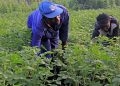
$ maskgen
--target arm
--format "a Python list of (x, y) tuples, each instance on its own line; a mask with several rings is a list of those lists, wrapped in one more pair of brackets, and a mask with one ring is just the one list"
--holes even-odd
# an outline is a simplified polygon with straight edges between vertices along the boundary
[(67, 45), (67, 41), (62, 41), (62, 50), (66, 50), (65, 49)]
[[(113, 30), (113, 37), (114, 37), (118, 37), (119, 35), (119, 23), (118, 20), (116, 25), (118, 26)], [(114, 39), (116, 44), (117, 43), (118, 43), (117, 39), (115, 38)]]
[[(41, 49), (41, 43), (42, 35), (43, 33), (38, 30), (36, 30), (33, 34), (32, 32), (32, 36), (31, 47), (35, 47), (35, 46), (39, 49)], [(40, 52), (38, 52), (37, 55), (40, 56)]]
[[(28, 17), (27, 24), (28, 28), (32, 28), (32, 30), (34, 29), (34, 31), (33, 31), (32, 32), (32, 36), (31, 47), (38, 46), (36, 47), (40, 49), (41, 37), (39, 32), (40, 32), (38, 28), (35, 24), (32, 24), (33, 21), (34, 23), (33, 17), (33, 13), (31, 13)], [(37, 30), (39, 31), (36, 31)]]
[(98, 28), (98, 25), (99, 24), (95, 23), (95, 29), (93, 31), (92, 38), (91, 38), (93, 41), (93, 43), (98, 43), (92, 39), (94, 39), (94, 38), (99, 36), (100, 32), (99, 34)]
[(32, 38), (31, 47), (37, 46), (38, 49), (42, 48), (40, 46), (41, 42), (41, 38), (43, 38), (37, 33), (32, 33)]
[(66, 9), (64, 9), (63, 13), (60, 15), (65, 18), (64, 19), (62, 22), (61, 29), (60, 27), (59, 33), (59, 37), (62, 42), (62, 49), (64, 50), (67, 45), (68, 36), (69, 26), (69, 15)]
[(32, 23), (33, 17), (32, 19), (32, 14), (31, 14), (28, 16), (27, 23), (28, 28), (32, 28)]
[(28, 28), (32, 28), (32, 38), (31, 47), (38, 46), (36, 47), (40, 49), (41, 40), (43, 32), (43, 29), (40, 19), (41, 21), (42, 15), (40, 15), (39, 9), (36, 9), (35, 11), (31, 13), (28, 17), (27, 24)]
[(92, 35), (92, 39), (99, 36), (99, 31), (95, 30), (97, 29), (95, 28)]

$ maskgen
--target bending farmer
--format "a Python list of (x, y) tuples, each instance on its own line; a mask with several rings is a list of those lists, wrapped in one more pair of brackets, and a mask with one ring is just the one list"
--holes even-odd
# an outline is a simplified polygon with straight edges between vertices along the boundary
[[(55, 4), (52, 2), (48, 1), (44, 1), (39, 5), (39, 9), (37, 9), (29, 15), (27, 22), (27, 24), (28, 28), (32, 28), (32, 38), (31, 47), (37, 46), (41, 50), (38, 55), (40, 56), (40, 54), (45, 52), (48, 51), (52, 51), (53, 48), (54, 50), (56, 46), (58, 49), (59, 41), (59, 37), (62, 42), (62, 48), (63, 50), (65, 45), (66, 47), (68, 38), (69, 22), (69, 15), (65, 7), (60, 5)], [(51, 57), (51, 54), (47, 54), (46, 57), (49, 58)], [(42, 45), (47, 49), (44, 49), (40, 46)]]
[[(101, 13), (103, 14), (99, 14), (96, 19), (98, 20), (95, 22), (95, 28), (92, 35), (92, 39), (99, 36), (99, 35), (108, 37), (110, 39), (114, 37), (118, 37), (119, 35), (119, 23), (117, 19), (112, 16), (109, 15), (105, 13)], [(115, 41), (116, 42), (117, 42), (116, 38)], [(96, 42), (94, 41), (93, 41), (94, 43)]]

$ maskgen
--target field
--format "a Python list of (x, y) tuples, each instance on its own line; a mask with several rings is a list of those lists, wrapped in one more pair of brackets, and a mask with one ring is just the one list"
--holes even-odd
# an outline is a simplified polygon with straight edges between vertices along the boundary
[[(96, 20), (97, 15), (104, 12), (115, 17), (120, 21), (120, 14), (119, 8), (114, 8), (116, 9), (109, 9), (87, 10), (80, 10), (76, 11), (68, 10), (70, 17), (69, 36), (68, 45), (66, 49), (65, 48), (65, 52), (61, 50), (61, 46), (57, 49), (56, 49), (52, 52), (46, 52), (48, 53), (52, 53), (57, 55), (53, 57), (55, 62), (51, 63), (51, 59), (47, 59), (43, 56), (47, 53), (43, 53), (41, 57), (36, 56), (36, 53), (40, 50), (35, 48), (30, 48), (31, 36), (31, 29), (28, 29), (26, 24), (28, 15), (32, 12), (31, 10), (26, 12), (22, 12), (16, 11), (9, 13), (0, 13), (0, 67), (0, 86), (46, 86), (44, 85), (53, 86), (86, 86), (120, 86), (120, 52), (120, 43), (118, 40), (118, 44), (113, 44), (113, 46), (111, 46), (103, 47), (101, 43), (103, 40), (107, 40), (107, 38), (103, 37), (99, 37), (95, 39), (100, 41), (100, 43), (98, 44), (93, 44), (91, 40), (92, 32), (94, 28), (94, 23)], [(55, 69), (59, 68), (60, 72), (58, 74), (57, 71), (52, 67), (58, 67)], [(39, 67), (40, 64), (44, 64), (48, 67)], [(53, 76), (53, 79), (48, 80), (48, 78)], [(49, 71), (54, 69), (54, 73)], [(61, 59), (65, 59), (64, 63)], [(119, 36), (117, 39), (120, 40)], [(60, 44), (61, 45), (61, 41)]]

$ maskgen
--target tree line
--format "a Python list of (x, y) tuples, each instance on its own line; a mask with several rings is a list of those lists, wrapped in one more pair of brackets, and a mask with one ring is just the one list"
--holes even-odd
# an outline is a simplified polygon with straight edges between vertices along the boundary
[[(64, 5), (69, 8), (73, 10), (78, 10), (91, 9), (103, 9), (110, 8), (114, 8), (118, 6), (120, 6), (120, 0), (62, 0), (58, 1), (61, 2), (60, 4)], [(51, 1), (57, 2), (57, 0), (53, 0)]]
[[(113, 8), (118, 7), (120, 4), (120, 0), (48, 0), (53, 2), (54, 2), (54, 3), (62, 5), (69, 9), (74, 10), (78, 10), (93, 9), (100, 9)], [(10, 13), (14, 11), (24, 12), (32, 10), (32, 11), (38, 8), (38, 7), (41, 2), (41, 1), (45, 1), (43, 0), (0, 0), (0, 12), (3, 13)]]
[[(70, 9), (74, 10), (78, 10), (81, 9), (79, 10), (90, 9), (96, 9), (103, 8), (104, 9), (109, 8), (113, 8), (117, 6), (120, 6), (120, 0), (49, 0), (55, 3), (63, 5)], [(32, 1), (36, 1), (34, 0), (25, 0), (29, 3), (31, 3)], [(43, 0), (35, 0), (38, 1), (45, 1)]]

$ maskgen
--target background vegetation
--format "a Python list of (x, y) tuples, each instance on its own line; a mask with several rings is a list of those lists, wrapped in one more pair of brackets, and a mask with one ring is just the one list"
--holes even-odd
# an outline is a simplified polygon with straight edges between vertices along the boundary
[[(120, 6), (120, 0), (48, 0), (51, 1), (57, 4), (60, 4), (64, 6), (69, 9), (73, 10), (77, 10), (92, 9), (97, 9), (104, 8), (102, 9), (111, 8), (115, 8), (119, 6)], [(43, 0), (0, 0), (0, 12), (5, 13), (9, 13), (15, 11), (24, 12), (32, 10), (35, 10), (37, 8), (41, 1), (45, 1)]]
[[(116, 8), (98, 9), (89, 9), (88, 11), (87, 7), (84, 7), (84, 10), (76, 9), (75, 8), (74, 11), (72, 6), (81, 6), (75, 4), (75, 0), (68, 3), (67, 0), (61, 1), (63, 0), (57, 0), (53, 2), (64, 4), (67, 8), (70, 16), (70, 21), (69, 36), (68, 45), (64, 53), (61, 49), (61, 45), (59, 49), (56, 49), (52, 52), (48, 52), (44, 53), (41, 57), (39, 57), (35, 54), (40, 50), (35, 48), (30, 48), (31, 36), (31, 30), (27, 28), (26, 24), (28, 15), (34, 10), (38, 8), (40, 1), (38, 4), (37, 0), (32, 1), (28, 3), (24, 0), (17, 0), (18, 2), (14, 0), (1, 0), (0, 5), (0, 86), (42, 86), (46, 85), (51, 86), (86, 86), (119, 86), (120, 84), (120, 41), (119, 43), (120, 38), (118, 36), (118, 44), (113, 44), (113, 46), (111, 46), (103, 47), (101, 43), (103, 40), (109, 40), (105, 37), (99, 37), (94, 40), (99, 40), (100, 44), (92, 44), (91, 40), (92, 32), (94, 28), (94, 23), (98, 14), (104, 12), (114, 16), (115, 17), (120, 21), (119, 8), (117, 4), (119, 1), (115, 4)], [(47, 59), (43, 56), (47, 53), (52, 53), (55, 55), (53, 58), (55, 62), (51, 63), (51, 59)], [(47, 66), (45, 67), (39, 67), (40, 64), (44, 64)], [(59, 68), (60, 72), (58, 74), (56, 70), (56, 69)], [(69, 9), (70, 3), (73, 3), (71, 7), (70, 8), (72, 9)], [(103, 0), (95, 0), (100, 2), (105, 1)], [(88, 1), (87, 0), (85, 6), (87, 6)], [(54, 77), (50, 80), (49, 77)], [(112, 0), (106, 0), (110, 2)], [(55, 70), (52, 73), (51, 70)], [(92, 0), (88, 0), (91, 1), (92, 4)], [(90, 5), (91, 7), (94, 5)], [(60, 59), (64, 59), (63, 63), (63, 60)]]

